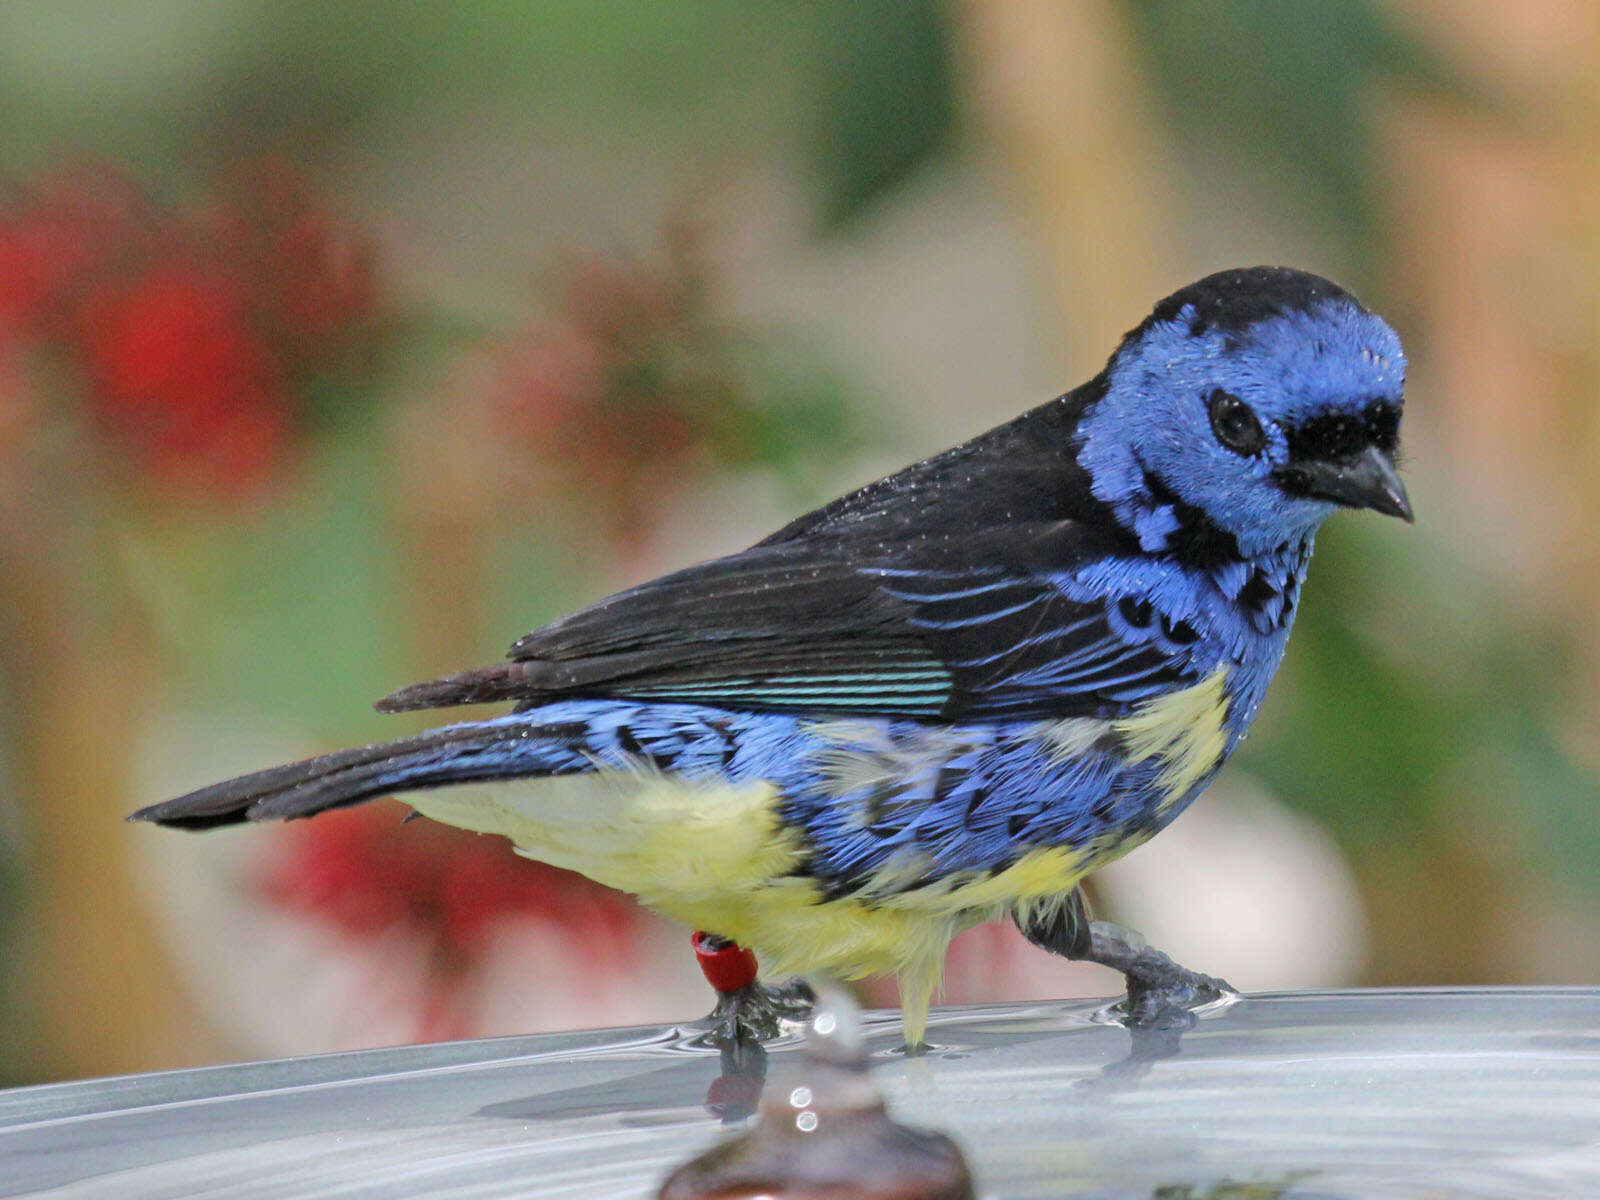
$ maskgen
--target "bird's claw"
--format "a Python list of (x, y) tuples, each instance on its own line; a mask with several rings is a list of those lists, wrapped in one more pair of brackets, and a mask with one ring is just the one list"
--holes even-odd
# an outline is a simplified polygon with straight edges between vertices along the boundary
[(1125, 1024), (1132, 1028), (1188, 1027), (1193, 1024), (1197, 1010), (1237, 993), (1226, 981), (1192, 971), (1181, 966), (1161, 951), (1146, 947), (1124, 971), (1127, 996), (1116, 1007)]
[(774, 988), (755, 981), (734, 991), (719, 993), (716, 1007), (707, 1019), (709, 1026), (707, 1042), (720, 1047), (770, 1041), (784, 1033), (784, 1022), (797, 1023), (809, 1019), (816, 995), (802, 979), (794, 979)]
[(1128, 1027), (1136, 1029), (1187, 1028), (1194, 1024), (1196, 1010), (1238, 993), (1224, 981), (1183, 968), (1165, 953), (1148, 945), (1139, 934), (1108, 922), (1088, 921), (1083, 957), (1123, 973), (1128, 995), (1112, 1009)]

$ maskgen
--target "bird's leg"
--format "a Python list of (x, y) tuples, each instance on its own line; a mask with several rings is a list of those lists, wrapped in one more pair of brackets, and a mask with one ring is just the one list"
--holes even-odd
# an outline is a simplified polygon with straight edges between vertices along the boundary
[(1092, 920), (1081, 888), (1075, 888), (1070, 894), (1014, 913), (1019, 929), (1033, 943), (1069, 959), (1094, 962), (1123, 973), (1128, 993), (1123, 1005), (1127, 1025), (1138, 1029), (1170, 1026), (1174, 1013), (1188, 1012), (1234, 993), (1227, 982), (1185, 969), (1162, 952), (1148, 945), (1138, 933), (1109, 922)]
[(757, 964), (754, 954), (735, 942), (700, 930), (690, 939), (702, 970), (718, 997), (717, 1005), (708, 1018), (711, 1024), (710, 1041), (720, 1046), (732, 1046), (747, 1042), (759, 1042), (778, 1037), (782, 1020), (802, 1021), (808, 1018), (816, 997), (804, 980), (795, 979), (777, 988), (765, 986), (757, 980)]

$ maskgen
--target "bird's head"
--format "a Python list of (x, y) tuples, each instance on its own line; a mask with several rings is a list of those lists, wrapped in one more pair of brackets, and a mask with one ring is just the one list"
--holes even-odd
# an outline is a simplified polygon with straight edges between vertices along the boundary
[(1406, 360), (1396, 334), (1340, 287), (1318, 276), (1286, 268), (1253, 268), (1218, 272), (1169, 296), (1123, 341), (1103, 375), (1103, 392), (1085, 411), (1079, 425), (1079, 461), (1088, 469), (1096, 496), (1109, 503), (1149, 550), (1160, 549), (1188, 506), (1234, 536), (1244, 553), (1266, 549), (1308, 536), (1338, 507), (1365, 508), (1411, 520), (1410, 505), (1395, 466)]

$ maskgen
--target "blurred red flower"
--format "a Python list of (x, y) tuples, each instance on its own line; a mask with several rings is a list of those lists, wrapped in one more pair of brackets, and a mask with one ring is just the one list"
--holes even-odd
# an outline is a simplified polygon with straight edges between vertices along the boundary
[(0, 205), (0, 328), (32, 336), (61, 335), (69, 324), (73, 305), (87, 295), (95, 282), (127, 260), (148, 255), (148, 243), (159, 237), (159, 219), (145, 196), (126, 176), (112, 170), (78, 167), (57, 171)]
[(108, 439), (112, 460), (167, 489), (237, 496), (252, 494), (278, 475), (315, 417), (314, 385), (359, 347), (372, 344), (383, 309), (371, 240), (337, 221), (307, 182), (279, 158), (267, 158), (236, 170), (197, 207), (165, 204), (115, 167), (63, 170), (0, 203), (0, 336), (48, 349), (84, 379), (90, 425)]
[(495, 413), (514, 453), (541, 464), (563, 483), (607, 504), (613, 533), (625, 544), (639, 541), (662, 509), (661, 496), (711, 468), (748, 465), (784, 439), (762, 438), (778, 418), (763, 392), (770, 383), (751, 370), (751, 337), (727, 324), (715, 310), (701, 243), (691, 226), (680, 222), (670, 227), (663, 251), (652, 259), (593, 256), (570, 261), (556, 274), (555, 317), (535, 324), (501, 350)]
[(338, 222), (304, 177), (281, 155), (269, 155), (236, 167), (225, 179), (218, 198), (200, 219), (218, 249), (219, 259), (248, 287), (261, 325), (296, 369), (311, 368), (371, 334), (373, 322), (382, 309), (375, 244), (353, 227)]
[(294, 423), (293, 406), (279, 362), (249, 320), (243, 297), (227, 281), (185, 262), (160, 263), (126, 285), (101, 287), (84, 307), (80, 348), (89, 381), (92, 413), (117, 440), (134, 450), (154, 473), (168, 480), (188, 476), (228, 492), (253, 490), (272, 476), (288, 446)]

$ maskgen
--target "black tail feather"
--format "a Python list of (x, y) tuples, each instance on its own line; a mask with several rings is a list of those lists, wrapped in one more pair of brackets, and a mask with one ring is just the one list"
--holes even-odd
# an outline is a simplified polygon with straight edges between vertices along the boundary
[(394, 742), (341, 751), (231, 779), (137, 811), (128, 820), (151, 822), (168, 827), (199, 831), (250, 821), (307, 817), (334, 808), (353, 805), (400, 790), (416, 790), (463, 782), (520, 776), (529, 773), (526, 765), (507, 749), (530, 745), (528, 728), (468, 724), (452, 726)]
[(544, 664), (518, 661), (465, 671), (445, 678), (423, 682), (400, 689), (376, 702), (379, 712), (392, 713), (422, 709), (523, 699), (540, 688)]

